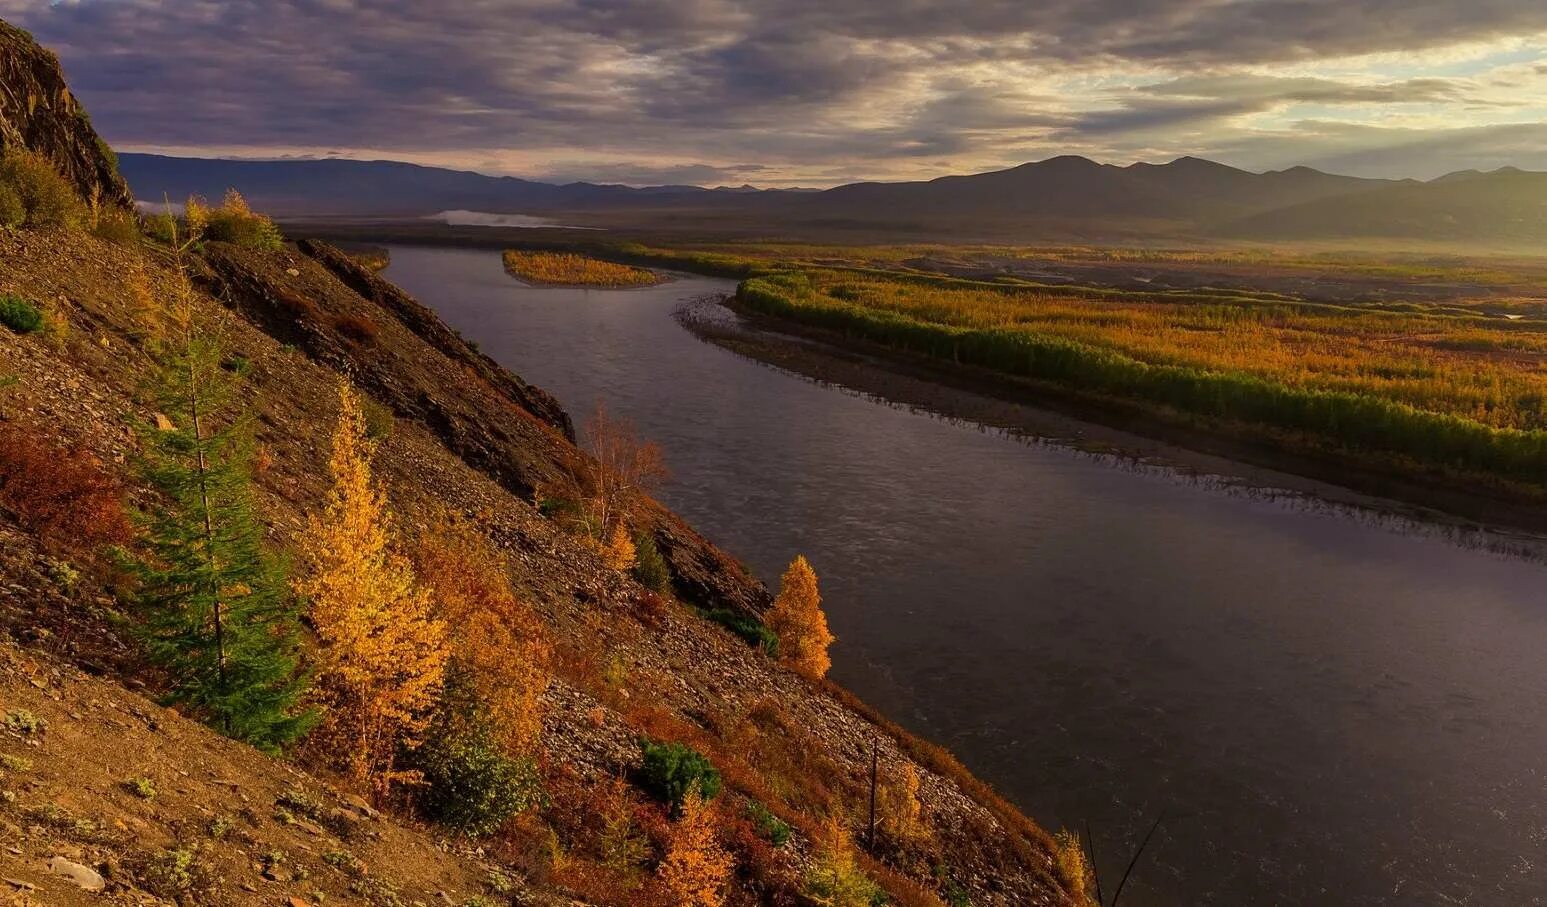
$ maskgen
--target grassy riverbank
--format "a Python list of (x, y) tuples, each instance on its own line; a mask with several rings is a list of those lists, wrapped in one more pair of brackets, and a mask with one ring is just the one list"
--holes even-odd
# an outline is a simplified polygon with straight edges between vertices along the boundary
[(1288, 447), (1345, 452), (1400, 468), (1477, 478), (1503, 487), (1547, 488), (1546, 337), (1535, 322), (1223, 297), (1168, 302), (1098, 293), (1080, 294), (861, 273), (853, 270), (808, 269), (747, 279), (737, 299), (751, 310), (945, 362), (973, 366), (1087, 395), (1207, 420), (1221, 426), (1268, 436)]

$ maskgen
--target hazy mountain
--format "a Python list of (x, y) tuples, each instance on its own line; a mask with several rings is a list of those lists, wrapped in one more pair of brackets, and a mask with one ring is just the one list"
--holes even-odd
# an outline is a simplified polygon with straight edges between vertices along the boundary
[(120, 156), (123, 172), (140, 200), (181, 199), (193, 193), (216, 199), (229, 187), (238, 187), (256, 207), (279, 215), (422, 216), (457, 209), (506, 214), (565, 215), (566, 222), (620, 227), (777, 229), (788, 233), (845, 231), (872, 235), (1071, 239), (1213, 236), (1266, 238), (1379, 237), (1483, 240), (1536, 238), (1547, 232), (1547, 175), (1506, 168), (1488, 173), (1460, 172), (1425, 183), (1337, 176), (1302, 166), (1260, 174), (1189, 156), (1162, 164), (1109, 165), (1074, 156), (1057, 157), (1004, 170), (910, 182), (856, 183), (820, 191), (670, 185), (642, 188), (576, 182), (562, 185), (387, 161), (316, 160), (250, 161), (175, 158), (127, 153)]
[(1437, 241), (1489, 241), (1503, 243), (1547, 243), (1547, 174), (1508, 167), (1489, 172), (1461, 171), (1424, 183), (1408, 182), (1350, 196), (1313, 200), (1244, 218), (1222, 228), (1222, 234), (1265, 239), (1361, 238), (1423, 239)]

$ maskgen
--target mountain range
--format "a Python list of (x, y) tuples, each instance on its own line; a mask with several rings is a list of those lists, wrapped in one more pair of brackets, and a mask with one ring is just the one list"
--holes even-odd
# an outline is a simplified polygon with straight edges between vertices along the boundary
[(1106, 165), (1079, 156), (1061, 156), (997, 171), (908, 182), (861, 182), (819, 191), (667, 185), (641, 188), (580, 182), (561, 185), (397, 162), (334, 159), (266, 161), (182, 158), (126, 153), (120, 155), (121, 169), (140, 200), (178, 199), (195, 194), (217, 199), (229, 186), (239, 188), (255, 206), (281, 217), (420, 218), (451, 210), (555, 217), (573, 225), (624, 228), (746, 230), (826, 237), (843, 233), (893, 237), (1064, 240), (1171, 238), (1309, 240), (1348, 238), (1531, 244), (1547, 241), (1547, 174), (1507, 168), (1489, 172), (1464, 171), (1425, 182), (1340, 176), (1305, 167), (1257, 173), (1194, 157), (1183, 157), (1165, 164)]

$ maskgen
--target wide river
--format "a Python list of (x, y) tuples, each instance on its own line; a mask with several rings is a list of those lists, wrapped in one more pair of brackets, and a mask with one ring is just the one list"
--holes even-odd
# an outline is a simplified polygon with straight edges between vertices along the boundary
[(1166, 818), (1136, 870), (1122, 907), (1214, 905), (1547, 904), (1547, 570), (1539, 562), (1466, 545), (1395, 518), (1268, 493), (934, 416), (770, 368), (697, 339), (672, 316), (684, 301), (734, 288), (728, 281), (689, 277), (652, 289), (617, 291), (527, 288), (506, 276), (492, 251), (395, 247), (387, 274), (505, 365), (555, 394), (580, 423), (599, 400), (662, 445), (672, 474), (660, 497), (772, 584), (795, 553), (805, 553), (818, 571), (835, 635), (833, 676), (900, 722), (945, 745), (1049, 828), (1091, 826), (1108, 895), (1137, 841), (1162, 810)]

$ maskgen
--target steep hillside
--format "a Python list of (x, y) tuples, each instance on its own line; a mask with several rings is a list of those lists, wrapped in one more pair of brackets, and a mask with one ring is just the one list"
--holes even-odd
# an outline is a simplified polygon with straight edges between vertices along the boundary
[[(838, 687), (799, 673), (744, 638), (768, 607), (768, 590), (658, 503), (639, 498), (630, 522), (666, 559), (657, 593), (551, 504), (607, 468), (573, 445), (571, 421), (550, 397), (487, 359), (412, 299), (323, 243), (205, 242), (180, 256), (151, 238), (107, 240), (68, 228), (0, 231), (0, 297), (10, 298), (0, 337), (0, 820), (11, 843), (0, 859), (4, 882), (20, 903), (143, 903), (150, 895), (187, 904), (540, 903), (549, 896), (602, 905), (667, 904), (664, 868), (685, 831), (644, 770), (642, 739), (688, 746), (718, 772), (724, 788), (706, 809), (714, 846), (681, 858), (701, 861), (717, 847), (730, 854), (724, 904), (807, 904), (835, 886), (881, 886), (892, 904), (1061, 905), (1077, 902), (1053, 841), (943, 753), (882, 720)], [(478, 581), (503, 588), (534, 618), (519, 640), (540, 650), (534, 772), (544, 796), (505, 813), (477, 839), (434, 823), (421, 785), (367, 784), (343, 772), (330, 744), (303, 743), (274, 759), (151, 703), (184, 681), (148, 659), (126, 554), (144, 531), (121, 520), (121, 503), (142, 510), (165, 502), (143, 464), (156, 433), (178, 430), (148, 388), (166, 370), (169, 321), (219, 341), (218, 369), (239, 377), (240, 404), (251, 412), (253, 508), (271, 549), (292, 554), (335, 488), (329, 454), (340, 418), (340, 380), (366, 393), (373, 468), (406, 562), (450, 522), (469, 528), (494, 564)], [(850, 849), (864, 830), (872, 765), (883, 783), (883, 831), (859, 854)], [(330, 646), (315, 615), (306, 627), (302, 659), (315, 670)], [(86, 151), (86, 170), (108, 166)], [(221, 598), (250, 590), (220, 586)]]
[(0, 20), (0, 151), (17, 146), (45, 154), (85, 199), (97, 199), (105, 204), (127, 206), (133, 203), (128, 187), (119, 173), (111, 151), (93, 129), (85, 111), (69, 90), (54, 54), (39, 46), (27, 33)]

